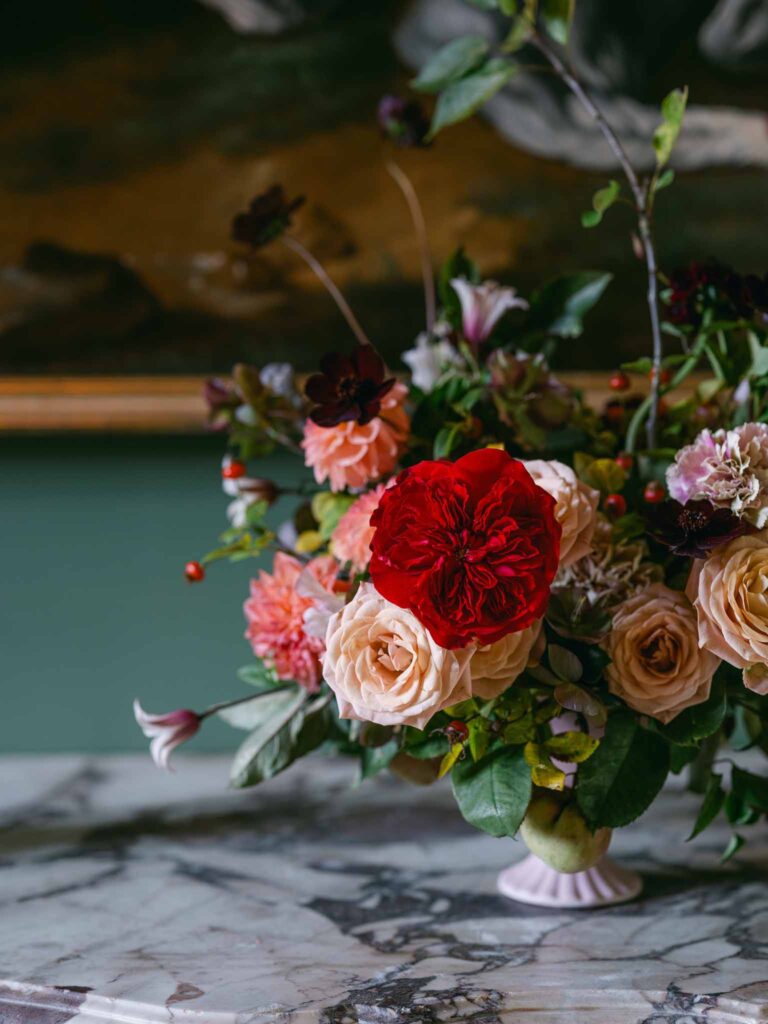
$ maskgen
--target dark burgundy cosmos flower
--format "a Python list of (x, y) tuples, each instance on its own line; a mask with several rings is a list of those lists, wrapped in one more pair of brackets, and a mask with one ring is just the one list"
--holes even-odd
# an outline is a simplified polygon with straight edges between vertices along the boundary
[(232, 237), (237, 241), (245, 243), (254, 248), (264, 246), (278, 237), (291, 225), (292, 214), (306, 201), (303, 195), (289, 201), (281, 185), (276, 184), (251, 200), (248, 210), (237, 215), (232, 222)]
[(376, 590), (392, 603), (411, 610), (440, 646), (454, 650), (475, 641), (485, 645), (524, 629), (543, 616), (558, 565), (561, 529), (554, 516), (555, 500), (534, 481), (522, 463), (500, 450), (487, 448), (470, 453), (451, 464), (448, 460), (422, 462), (400, 473), (394, 485), (384, 491), (370, 522), (376, 528), (371, 544), (370, 574)]
[(395, 378), (386, 376), (386, 367), (380, 355), (371, 345), (358, 345), (349, 356), (339, 353), (330, 353), (324, 356), (320, 363), (320, 372), (309, 377), (305, 386), (306, 396), (317, 405), (310, 413), (310, 419), (319, 426), (326, 427), (335, 426), (343, 422), (356, 421), (361, 425), (369, 423), (380, 411), (381, 401), (395, 384)]
[(715, 548), (747, 532), (748, 524), (727, 509), (715, 507), (705, 500), (688, 501), (685, 505), (671, 499), (648, 507), (645, 511), (648, 533), (675, 555), (697, 558), (705, 558)]
[(692, 262), (688, 267), (676, 270), (670, 276), (670, 286), (664, 297), (668, 307), (667, 316), (670, 321), (681, 326), (698, 327), (701, 323), (704, 313), (708, 311), (717, 319), (727, 320), (756, 318), (761, 322), (765, 322), (768, 309), (768, 278), (755, 275), (741, 275), (729, 267), (714, 261)]
[(379, 102), (377, 113), (378, 122), (383, 135), (402, 147), (424, 147), (428, 144), (426, 139), (430, 126), (429, 120), (417, 101), (394, 95), (385, 95)]

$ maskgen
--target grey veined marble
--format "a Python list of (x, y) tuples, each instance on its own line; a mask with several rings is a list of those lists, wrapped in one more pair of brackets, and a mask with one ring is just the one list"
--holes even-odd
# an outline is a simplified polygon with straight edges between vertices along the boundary
[(316, 758), (259, 790), (240, 794), (225, 790), (226, 766), (222, 759), (179, 758), (177, 774), (163, 777), (143, 758), (79, 759), (0, 759), (0, 1023), (5, 1024), (100, 1024), (105, 1021), (158, 1024), (416, 1024), (465, 1020), (477, 1024), (741, 1024), (768, 1019), (768, 836), (758, 833), (734, 866), (717, 866), (725, 835), (714, 829), (690, 845), (683, 842), (694, 804), (689, 796), (669, 790), (643, 822), (617, 835), (612, 852), (646, 874), (646, 897), (635, 904), (597, 911), (548, 911), (516, 905), (495, 894), (496, 872), (524, 852), (521, 844), (477, 834), (461, 821), (446, 786), (419, 790), (385, 777), (354, 790), (350, 765)]

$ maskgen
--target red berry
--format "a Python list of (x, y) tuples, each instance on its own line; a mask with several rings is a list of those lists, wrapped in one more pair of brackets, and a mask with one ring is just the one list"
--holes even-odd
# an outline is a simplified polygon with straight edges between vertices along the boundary
[(184, 571), (185, 576), (188, 582), (192, 583), (201, 582), (205, 576), (205, 568), (197, 561), (190, 561), (186, 563)]
[(448, 725), (446, 731), (451, 734), (455, 741), (462, 742), (467, 739), (469, 732), (467, 725), (463, 722), (459, 720), (453, 720)]
[(238, 460), (231, 460), (222, 466), (221, 474), (223, 479), (237, 479), (246, 475), (247, 471), (247, 466), (242, 462)]
[(645, 488), (643, 494), (644, 500), (648, 503), (653, 504), (661, 502), (665, 499), (666, 495), (664, 487), (657, 481), (653, 480), (648, 483)]
[(624, 371), (618, 370), (613, 373), (609, 381), (609, 385), (612, 390), (621, 391), (625, 391), (630, 387), (631, 383), (630, 379)]
[(618, 454), (615, 459), (615, 463), (623, 470), (628, 473), (632, 470), (634, 462), (633, 455), (623, 452)]
[(618, 401), (611, 401), (606, 404), (604, 412), (604, 416), (607, 422), (614, 425), (620, 425), (624, 418), (625, 412), (624, 405)]
[(615, 519), (619, 518), (626, 514), (627, 508), (627, 503), (625, 498), (621, 494), (615, 493), (611, 493), (605, 499), (604, 504), (604, 508), (609, 517)]
[[(666, 385), (670, 382), (671, 378), (671, 373), (669, 369), (665, 368), (661, 368), (659, 375), (659, 381), (661, 385)], [(655, 371), (656, 370), (652, 369), (649, 374), (649, 378), (653, 380), (655, 375)]]

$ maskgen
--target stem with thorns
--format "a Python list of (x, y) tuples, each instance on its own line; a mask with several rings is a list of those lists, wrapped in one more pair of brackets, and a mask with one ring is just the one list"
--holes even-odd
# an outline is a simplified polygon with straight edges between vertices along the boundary
[(337, 286), (320, 262), (299, 242), (290, 235), (282, 235), (281, 241), (301, 258), (313, 271), (334, 300), (337, 306), (354, 334), (361, 345), (370, 345), (371, 343), (349, 305)]
[(663, 351), (658, 305), (657, 266), (651, 226), (651, 195), (649, 184), (639, 179), (618, 137), (591, 97), (556, 51), (539, 32), (534, 32), (531, 42), (548, 61), (554, 71), (595, 121), (622, 169), (632, 193), (638, 222), (638, 231), (647, 270), (647, 302), (650, 316), (653, 345), (653, 366), (649, 407), (646, 425), (648, 447), (652, 449), (656, 446), (661, 370)]
[(425, 301), (426, 327), (428, 332), (432, 331), (436, 316), (436, 305), (434, 276), (426, 226), (421, 206), (416, 192), (410, 179), (400, 166), (390, 159), (386, 164), (387, 171), (400, 188), (408, 206), (415, 230), (420, 251), (422, 273)]

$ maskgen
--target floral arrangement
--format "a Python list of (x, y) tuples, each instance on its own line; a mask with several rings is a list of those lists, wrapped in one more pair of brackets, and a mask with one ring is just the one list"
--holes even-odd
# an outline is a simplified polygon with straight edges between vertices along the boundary
[[(199, 713), (136, 714), (159, 765), (213, 713), (247, 734), (231, 767), (234, 786), (259, 784), (321, 746), (357, 760), (364, 779), (386, 769), (419, 784), (450, 776), (458, 807), (468, 822), (495, 836), (554, 834), (563, 821), (582, 844), (576, 868), (592, 862), (605, 848), (605, 830), (626, 825), (648, 809), (670, 774), (686, 770), (703, 800), (691, 837), (724, 811), (735, 830), (726, 857), (742, 845), (742, 829), (768, 812), (768, 779), (735, 763), (729, 750), (768, 749), (768, 283), (709, 261), (667, 275), (658, 268), (652, 230), (656, 196), (673, 181), (668, 162), (684, 117), (686, 90), (667, 96), (652, 143), (656, 166), (642, 178), (566, 61), (569, 4), (482, 0), (509, 17), (509, 34), (496, 53), (480, 38), (458, 39), (439, 52), (415, 79), (416, 88), (438, 94), (431, 125), (417, 102), (387, 96), (378, 111), (383, 132), (400, 145), (427, 145), (438, 131), (472, 113), (508, 81), (524, 48), (538, 51), (599, 124), (627, 179), (598, 190), (582, 223), (594, 228), (613, 204), (624, 199), (637, 218), (629, 240), (647, 267), (651, 356), (626, 365), (610, 376), (615, 398), (597, 410), (551, 372), (560, 338), (576, 338), (611, 276), (591, 271), (559, 276), (524, 299), (512, 288), (487, 280), (463, 249), (451, 254), (435, 281), (418, 199), (401, 167), (388, 165), (410, 207), (423, 251), (426, 328), (389, 370), (328, 273), (290, 231), (300, 202), (275, 185), (233, 221), (233, 239), (249, 248), (285, 244), (316, 271), (347, 320), (353, 339), (302, 382), (288, 363), (235, 367), (232, 377), (207, 384), (211, 423), (229, 438), (221, 470), (230, 525), (216, 550), (185, 568), (189, 581), (202, 581), (209, 562), (275, 555), (253, 580), (243, 608), (254, 661), (240, 672), (249, 694)], [(251, 474), (251, 464), (277, 447), (302, 458), (292, 490)], [(273, 530), (269, 510), (279, 497), (291, 495), (291, 518)]]

